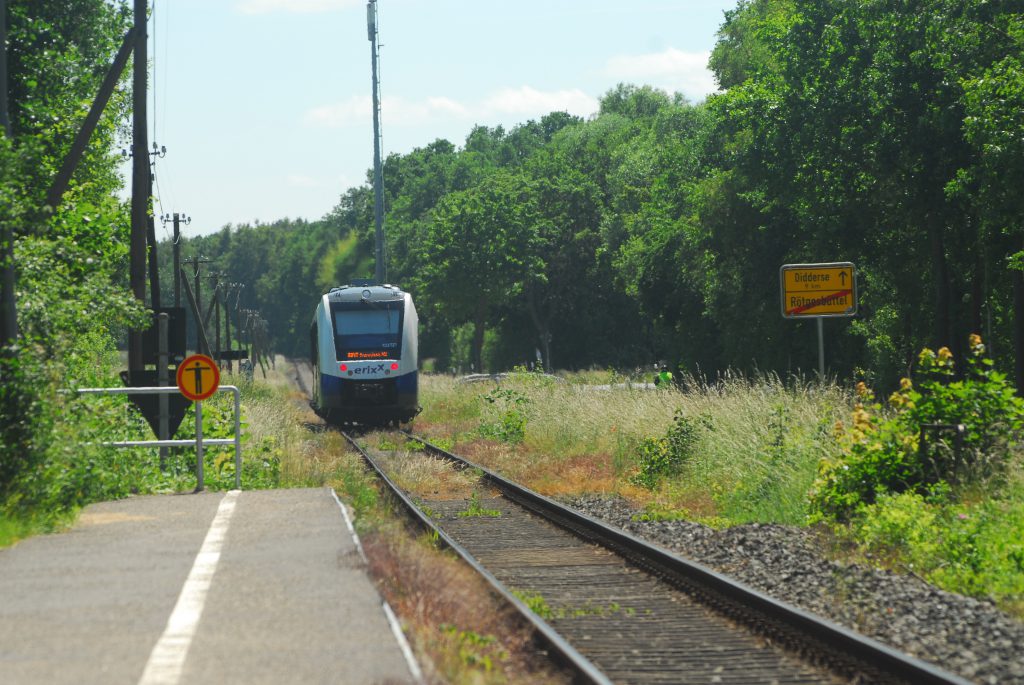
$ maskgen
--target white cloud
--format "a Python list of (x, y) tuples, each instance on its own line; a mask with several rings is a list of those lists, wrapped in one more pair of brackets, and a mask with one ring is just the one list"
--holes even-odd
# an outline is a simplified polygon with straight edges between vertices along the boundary
[[(522, 121), (547, 114), (553, 111), (564, 111), (581, 116), (586, 116), (598, 110), (598, 100), (577, 89), (547, 92), (525, 86), (518, 88), (505, 88), (494, 92), (478, 103), (468, 104), (443, 96), (434, 96), (415, 101), (397, 97), (386, 97), (381, 104), (384, 123), (390, 127), (451, 122), (460, 122), (489, 125), (495, 119), (501, 119), (511, 115)], [(342, 102), (316, 107), (306, 112), (302, 120), (307, 124), (319, 127), (337, 128), (369, 122), (372, 116), (372, 105), (370, 96), (354, 96)]]
[(355, 123), (360, 123), (365, 120), (369, 120), (372, 114), (371, 98), (367, 96), (353, 96), (343, 102), (319, 106), (307, 111), (303, 118), (304, 122), (312, 125), (332, 128), (341, 127)]
[(363, 0), (239, 0), (235, 5), (235, 9), (244, 14), (264, 14), (276, 12), (307, 13), (316, 13), (333, 11), (358, 6), (365, 4)]
[(713, 75), (707, 68), (710, 52), (689, 53), (674, 48), (670, 48), (662, 52), (640, 55), (628, 55), (613, 57), (607, 62), (605, 72), (611, 77), (630, 82), (647, 84), (672, 92), (678, 91), (683, 93), (692, 100), (700, 100), (717, 90)]
[(539, 91), (528, 86), (524, 86), (517, 88), (504, 88), (489, 96), (483, 103), (483, 110), (497, 113), (520, 114), (526, 116), (540, 116), (555, 111), (562, 111), (581, 116), (586, 116), (596, 111), (599, 105), (597, 100), (578, 89), (547, 92)]

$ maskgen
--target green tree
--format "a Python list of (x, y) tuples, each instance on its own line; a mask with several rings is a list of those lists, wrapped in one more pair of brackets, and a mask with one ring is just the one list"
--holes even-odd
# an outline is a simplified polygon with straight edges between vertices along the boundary
[(53, 449), (51, 436), (58, 418), (54, 396), (58, 384), (74, 383), (82, 370), (96, 368), (86, 357), (108, 351), (125, 325), (140, 325), (140, 311), (123, 284), (127, 224), (124, 210), (114, 194), (121, 186), (114, 147), (128, 102), (123, 92), (116, 93), (105, 111), (59, 209), (53, 214), (42, 205), (47, 189), (67, 153), (128, 26), (130, 14), (124, 2), (101, 0), (9, 0), (6, 5), (9, 109), (12, 137), (0, 143), (0, 221), (13, 231), (19, 295), (18, 317), (22, 335), (14, 356), (0, 363), (0, 500), (11, 495), (20, 474), (38, 473)]
[[(969, 198), (981, 224), (981, 243), (989, 248), (986, 262), (994, 261), (983, 274), (1012, 282), (1013, 334), (1012, 338), (1015, 348), (1015, 380), (1018, 389), (1024, 388), (1024, 219), (1024, 198), (1020, 191), (1024, 184), (1024, 60), (1020, 57), (1024, 43), (1024, 21), (1018, 14), (992, 18), (983, 28), (1000, 43), (1016, 47), (1011, 53), (993, 62), (980, 73), (963, 80), (965, 111), (964, 130), (967, 140), (976, 151), (973, 163), (964, 168), (951, 188), (953, 193)], [(980, 310), (976, 319), (975, 330), (981, 330)], [(981, 288), (983, 284), (979, 277), (975, 286)]]
[(423, 239), (418, 291), (426, 295), (429, 305), (452, 324), (472, 323), (474, 328), (472, 348), (473, 363), (478, 371), (483, 367), (482, 353), (486, 324), (497, 308), (511, 302), (523, 289), (525, 281), (540, 270), (537, 224), (539, 216), (534, 189), (522, 176), (499, 172), (488, 177), (472, 189), (450, 194), (440, 202)]

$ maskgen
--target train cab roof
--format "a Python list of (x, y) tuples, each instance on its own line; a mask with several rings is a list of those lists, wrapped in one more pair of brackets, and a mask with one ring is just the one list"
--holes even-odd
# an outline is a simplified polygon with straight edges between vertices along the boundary
[(329, 302), (356, 302), (360, 301), (377, 302), (401, 300), (405, 294), (399, 287), (389, 284), (379, 285), (359, 284), (334, 287), (326, 295)]

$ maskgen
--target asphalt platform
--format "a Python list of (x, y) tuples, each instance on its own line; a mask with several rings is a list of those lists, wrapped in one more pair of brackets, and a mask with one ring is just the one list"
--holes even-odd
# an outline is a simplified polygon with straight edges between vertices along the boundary
[(419, 671), (390, 612), (366, 574), (362, 553), (333, 492), (327, 488), (138, 497), (89, 506), (69, 532), (30, 538), (0, 552), (0, 684), (152, 683), (344, 683), (382, 685), (419, 682)]

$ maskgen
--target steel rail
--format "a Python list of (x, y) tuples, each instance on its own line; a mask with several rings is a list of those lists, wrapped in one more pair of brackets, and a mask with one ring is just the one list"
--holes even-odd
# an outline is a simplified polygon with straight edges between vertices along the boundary
[[(496, 592), (515, 608), (533, 627), (541, 638), (554, 653), (556, 659), (573, 670), (576, 675), (575, 682), (599, 685), (612, 685), (612, 681), (589, 660), (581, 654), (552, 627), (542, 619), (490, 572), (465, 548), (438, 526), (393, 482), (376, 462), (348, 432), (341, 431), (342, 435), (377, 474), (393, 494), (421, 527), (438, 537), (444, 544), (455, 552), (479, 574), (489, 582)], [(456, 458), (457, 463), (463, 461)]]
[(748, 614), (754, 613), (803, 637), (811, 644), (817, 644), (895, 679), (920, 685), (972, 685), (969, 681), (830, 621), (773, 598), (730, 578), (572, 509), (513, 482), (481, 466), (441, 448), (420, 437), (406, 431), (400, 432), (408, 438), (424, 445), (427, 451), (464, 467), (479, 471), (486, 481), (509, 497), (554, 523), (629, 559), (665, 578), (683, 586), (684, 591), (707, 591)]

